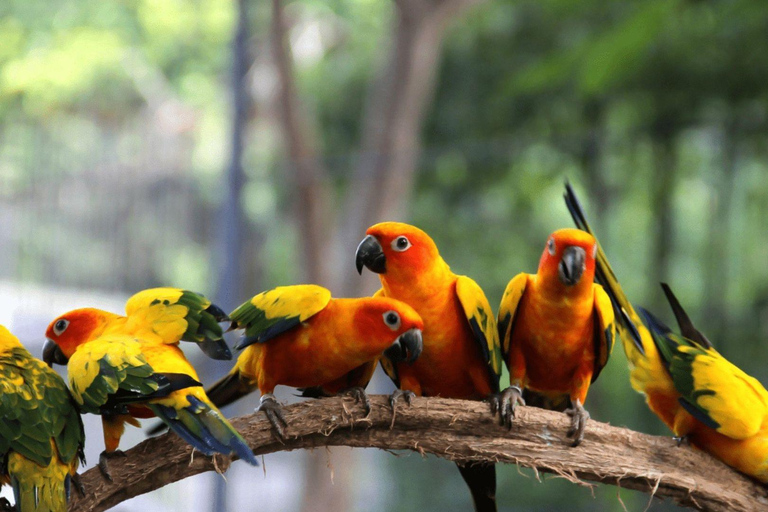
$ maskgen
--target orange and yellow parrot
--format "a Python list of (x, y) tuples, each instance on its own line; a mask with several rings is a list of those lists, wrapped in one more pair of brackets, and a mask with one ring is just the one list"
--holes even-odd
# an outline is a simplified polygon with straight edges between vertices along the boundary
[(422, 319), (409, 305), (389, 298), (360, 298), (356, 299), (332, 298), (329, 290), (316, 285), (296, 285), (280, 287), (258, 294), (231, 313), (232, 328), (244, 330), (244, 335), (235, 348), (245, 348), (232, 371), (207, 391), (211, 399), (217, 406), (224, 406), (257, 389), (261, 392), (260, 410), (264, 411), (277, 434), (284, 438), (283, 426), (287, 425), (273, 393), (277, 384), (322, 391), (319, 395), (336, 393), (350, 389), (370, 409), (363, 390), (370, 377), (369, 369), (381, 355), (411, 365), (422, 351)]
[[(376, 295), (400, 300), (412, 306), (421, 316), (424, 322), (424, 348), (421, 358), (412, 365), (394, 364), (382, 359), (382, 367), (398, 388), (391, 400), (394, 408), (397, 397), (404, 395), (407, 401), (412, 395), (481, 400), (498, 393), (502, 361), (495, 319), (490, 304), (478, 284), (468, 277), (454, 274), (440, 255), (434, 241), (423, 231), (411, 225), (393, 222), (384, 222), (370, 227), (365, 238), (359, 244), (356, 255), (356, 265), (359, 273), (365, 267), (379, 275), (382, 287)], [(496, 485), (495, 466), (479, 464), (458, 466), (472, 493), (476, 511), (496, 511), (495, 495)]]
[(44, 350), (44, 361), (50, 365), (54, 363), (67, 365), (70, 390), (83, 411), (102, 415), (105, 449), (100, 456), (99, 465), (105, 477), (110, 479), (107, 459), (123, 453), (117, 449), (126, 423), (139, 427), (135, 418), (159, 417), (176, 433), (195, 448), (207, 455), (216, 453), (233, 454), (256, 466), (255, 456), (243, 439), (206, 396), (196, 372), (178, 346), (181, 340), (195, 342), (207, 353), (220, 357), (228, 354), (218, 322), (226, 319), (226, 315), (203, 296), (189, 291), (172, 288), (157, 288), (139, 292), (128, 300), (124, 316), (92, 308), (75, 309), (53, 320), (46, 331), (47, 340)]
[(503, 422), (510, 426), (516, 404), (522, 403), (565, 412), (571, 417), (571, 427), (567, 434), (576, 446), (582, 442), (589, 413), (583, 407), (591, 384), (596, 380), (609, 358), (615, 334), (614, 314), (609, 297), (600, 285), (594, 283), (596, 241), (591, 235), (576, 229), (560, 229), (548, 238), (536, 274), (519, 273), (507, 285), (499, 309), (498, 320), (502, 349), (510, 374), (510, 386), (495, 402)]
[(83, 460), (84, 433), (81, 418), (64, 381), (41, 361), (33, 357), (5, 327), (0, 326), (0, 441), (0, 484), (11, 484), (15, 498), (17, 512), (66, 512), (71, 483), (75, 483), (79, 463)]
[[(768, 392), (757, 380), (746, 374), (719, 354), (705, 336), (697, 330), (667, 285), (661, 284), (683, 335), (678, 336), (643, 308), (637, 313), (625, 295), (601, 247), (598, 244), (597, 277), (610, 296), (619, 319), (619, 332), (630, 366), (630, 381), (633, 388), (644, 395), (649, 408), (673, 431), (679, 443), (686, 439), (695, 447), (709, 453), (734, 468), (768, 484)], [(567, 183), (565, 196), (567, 205), (578, 227), (592, 233), (582, 208), (572, 188)]]

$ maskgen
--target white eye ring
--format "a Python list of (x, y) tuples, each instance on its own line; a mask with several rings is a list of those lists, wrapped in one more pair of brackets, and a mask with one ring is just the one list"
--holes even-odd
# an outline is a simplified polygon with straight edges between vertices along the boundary
[(592, 254), (592, 259), (595, 259), (597, 255), (597, 251), (598, 247), (596, 242), (593, 247)]
[(403, 236), (399, 236), (391, 242), (391, 248), (398, 252), (403, 252), (410, 248), (411, 244), (407, 237)]
[(396, 331), (400, 328), (401, 324), (401, 319), (397, 312), (391, 310), (383, 313), (383, 318), (385, 323), (391, 330)]
[(70, 322), (68, 320), (64, 319), (60, 319), (54, 324), (53, 329), (54, 333), (58, 336), (60, 336), (67, 328)]
[(547, 249), (550, 255), (555, 255), (556, 250), (554, 238), (550, 238), (547, 242)]

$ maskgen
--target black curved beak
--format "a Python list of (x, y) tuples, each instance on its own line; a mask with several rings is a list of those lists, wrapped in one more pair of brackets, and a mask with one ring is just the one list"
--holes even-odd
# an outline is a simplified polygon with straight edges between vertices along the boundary
[(68, 359), (61, 351), (58, 345), (50, 339), (47, 339), (45, 344), (44, 344), (42, 356), (43, 361), (51, 368), (54, 364), (65, 365), (68, 363)]
[(380, 274), (386, 272), (386, 257), (380, 244), (374, 236), (368, 235), (362, 240), (358, 246), (356, 254), (356, 267), (359, 274), (362, 274), (362, 270), (364, 266), (373, 272)]
[(586, 252), (582, 247), (574, 246), (567, 246), (564, 251), (560, 262), (558, 266), (558, 275), (561, 281), (567, 286), (572, 286), (578, 283), (585, 269)]
[(405, 361), (410, 365), (418, 358), (422, 351), (423, 347), (423, 343), (421, 330), (413, 328), (407, 331), (398, 337), (394, 343), (388, 349), (384, 351), (384, 356), (394, 363)]

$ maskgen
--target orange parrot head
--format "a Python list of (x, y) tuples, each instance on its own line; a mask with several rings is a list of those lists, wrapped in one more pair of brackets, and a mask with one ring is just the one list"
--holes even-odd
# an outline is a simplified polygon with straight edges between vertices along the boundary
[(411, 363), (419, 357), (423, 347), (422, 333), (423, 327), (423, 322), (419, 314), (411, 307), (405, 303), (394, 299), (382, 297), (364, 299), (362, 305), (355, 314), (355, 322), (360, 332), (365, 333), (363, 338), (380, 346), (384, 356), (395, 363), (403, 361)]
[(46, 342), (43, 349), (43, 361), (50, 366), (57, 364), (66, 365), (69, 359), (79, 346), (101, 334), (111, 319), (117, 317), (117, 315), (93, 308), (83, 308), (71, 311), (57, 318), (50, 323), (46, 331)]
[(360, 274), (364, 266), (373, 272), (390, 276), (400, 276), (407, 277), (411, 273), (419, 273), (441, 259), (437, 247), (432, 239), (424, 231), (411, 225), (397, 222), (383, 222), (370, 227), (367, 231), (367, 235), (359, 244), (356, 255), (356, 267)]
[(595, 267), (595, 259), (597, 252), (597, 242), (593, 236), (583, 231), (576, 229), (560, 229), (551, 234), (546, 244), (539, 263), (538, 275), (549, 282), (558, 282), (568, 288), (573, 287), (581, 283), (587, 283), (591, 285), (594, 279)]

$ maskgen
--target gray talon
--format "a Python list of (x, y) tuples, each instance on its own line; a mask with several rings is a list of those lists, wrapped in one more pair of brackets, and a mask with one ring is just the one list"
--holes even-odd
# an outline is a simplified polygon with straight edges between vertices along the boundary
[(397, 400), (402, 397), (406, 403), (410, 406), (412, 403), (412, 399), (416, 396), (414, 392), (408, 390), (404, 390), (396, 389), (392, 394), (389, 399), (389, 403), (394, 415), (397, 405)]
[(278, 437), (282, 440), (285, 439), (285, 435), (283, 427), (287, 427), (287, 422), (283, 414), (281, 406), (271, 392), (262, 396), (260, 400), (260, 405), (256, 410), (256, 412), (263, 411)]
[(498, 412), (500, 426), (505, 426), (510, 430), (512, 426), (512, 420), (515, 418), (517, 405), (525, 405), (525, 401), (522, 397), (522, 390), (517, 386), (510, 386), (500, 393), (492, 395), (490, 398), (491, 413), (494, 417)]
[(572, 402), (572, 407), (564, 411), (567, 415), (571, 417), (571, 426), (566, 435), (574, 438), (572, 445), (572, 447), (578, 446), (583, 440), (587, 421), (590, 417), (589, 413), (582, 405), (578, 399), (574, 402)]
[(98, 466), (104, 478), (110, 482), (114, 481), (109, 470), (108, 460), (113, 458), (120, 457), (126, 457), (126, 454), (121, 450), (116, 450), (112, 452), (108, 452), (104, 451), (100, 453), (99, 458)]
[(365, 416), (368, 417), (371, 412), (371, 404), (368, 396), (365, 391), (363, 387), (357, 386), (349, 389), (344, 392), (344, 394), (353, 398), (354, 398), (355, 402), (362, 404), (365, 412)]

